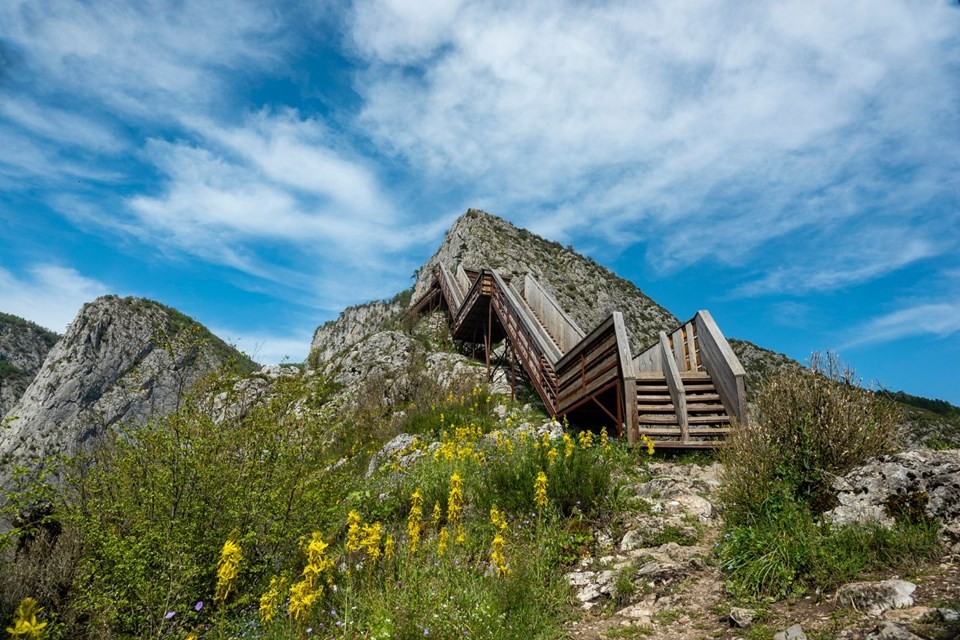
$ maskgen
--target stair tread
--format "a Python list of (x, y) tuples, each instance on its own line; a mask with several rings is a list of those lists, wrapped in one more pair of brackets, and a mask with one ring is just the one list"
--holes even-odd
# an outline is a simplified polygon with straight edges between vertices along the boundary
[(711, 411), (721, 413), (725, 413), (725, 409), (723, 405), (719, 403), (688, 403), (687, 408), (688, 412), (694, 411), (698, 412)]
[(704, 403), (710, 401), (721, 401), (719, 394), (691, 394), (688, 389), (687, 394), (687, 400), (696, 403)]
[(638, 401), (657, 401), (661, 400), (669, 402), (670, 401), (670, 397), (668, 393), (658, 394), (654, 395), (652, 394), (638, 395), (637, 397)]
[(662, 412), (674, 412), (675, 408), (673, 404), (662, 404), (658, 405), (638, 405), (638, 410), (640, 414)]
[(639, 417), (639, 424), (661, 424), (665, 425), (674, 424), (678, 424), (675, 415), (662, 417), (654, 416), (642, 416)]
[(697, 424), (730, 423), (730, 418), (723, 414), (722, 416), (688, 416), (688, 423), (692, 425)]

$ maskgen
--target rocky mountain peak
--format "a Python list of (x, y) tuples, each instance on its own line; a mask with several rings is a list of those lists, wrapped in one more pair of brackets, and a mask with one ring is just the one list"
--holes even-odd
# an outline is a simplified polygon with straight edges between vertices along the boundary
[(471, 209), (455, 221), (448, 231), (440, 248), (419, 271), (413, 294), (415, 300), (429, 285), (433, 267), (441, 262), (453, 273), (459, 265), (469, 269), (488, 267), (504, 275), (519, 278), (517, 287), (522, 288), (522, 278), (529, 273), (548, 291), (583, 330), (588, 332), (616, 310), (623, 312), (632, 345), (636, 353), (656, 341), (659, 331), (671, 329), (678, 324), (677, 318), (642, 292), (637, 286), (568, 247), (545, 239), (525, 229), (517, 227), (498, 217), (477, 209)]
[(233, 359), (250, 369), (253, 363), (191, 319), (176, 310), (146, 299), (106, 296), (84, 305), (64, 336), (49, 353), (35, 378), (4, 419), (6, 426), (0, 433), (0, 477), (7, 476), (12, 465), (30, 464), (44, 457), (62, 453), (70, 454), (95, 444), (111, 426), (121, 422), (141, 422), (176, 409), (183, 396), (198, 379)]

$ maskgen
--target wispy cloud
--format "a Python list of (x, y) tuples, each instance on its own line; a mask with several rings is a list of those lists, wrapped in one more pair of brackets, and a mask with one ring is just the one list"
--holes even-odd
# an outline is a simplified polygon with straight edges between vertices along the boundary
[(886, 342), (908, 337), (925, 336), (947, 337), (960, 331), (960, 303), (955, 302), (924, 303), (903, 308), (873, 319), (854, 329), (851, 333), (853, 337), (840, 348), (850, 348)]
[[(382, 146), (438, 179), (451, 180), (523, 222), (558, 237), (598, 238), (619, 247), (645, 242), (650, 263), (667, 272), (706, 260), (738, 265), (759, 260), (774, 268), (765, 244), (819, 228), (838, 235), (876, 226), (901, 228), (918, 255), (933, 247), (913, 224), (934, 210), (950, 224), (958, 223), (957, 174), (958, 111), (929, 106), (959, 103), (960, 91), (953, 79), (960, 52), (954, 28), (960, 9), (946, 2), (912, 5), (893, 0), (812, 5), (803, 1), (748, 5), (705, 1), (693, 9), (682, 3), (530, 3), (493, 5), (467, 1), (449, 4), (443, 11), (385, 0), (359, 2), (352, 30), (357, 52), (372, 63), (358, 85), (366, 102), (360, 119)], [(901, 258), (878, 255), (866, 265), (850, 264), (837, 278), (822, 277), (813, 285), (821, 290), (871, 278), (904, 264)], [(826, 274), (830, 257), (820, 261), (815, 242), (795, 262), (811, 264)], [(751, 287), (757, 292), (773, 290), (772, 282)]]
[(24, 317), (62, 334), (84, 304), (101, 295), (113, 293), (105, 283), (85, 276), (72, 268), (49, 264), (34, 265), (20, 276), (0, 267), (0, 298), (3, 302), (3, 311)]

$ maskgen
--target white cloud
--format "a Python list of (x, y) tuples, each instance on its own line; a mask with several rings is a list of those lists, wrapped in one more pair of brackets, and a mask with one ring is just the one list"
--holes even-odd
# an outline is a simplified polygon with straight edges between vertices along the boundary
[(104, 0), (93, 3), (80, 3), (69, 0), (11, 0), (0, 4), (0, 18), (7, 46), (21, 51), (20, 63), (35, 77), (35, 90), (93, 100), (117, 110), (145, 118), (162, 117), (208, 104), (223, 91), (222, 71), (261, 66), (275, 61), (283, 51), (284, 42), (280, 37), (282, 23), (268, 7), (260, 2), (234, 1), (229, 6), (197, 0), (181, 2)]
[(929, 335), (944, 337), (960, 332), (960, 302), (936, 302), (919, 304), (903, 308), (873, 319), (854, 329), (851, 333), (851, 339), (841, 348), (847, 348), (887, 342), (913, 336)]
[[(799, 1), (753, 5), (716, 1), (690, 3), (460, 3), (426, 18), (386, 2), (362, 2), (352, 28), (357, 49), (372, 64), (358, 85), (366, 101), (360, 119), (378, 143), (437, 180), (448, 180), (518, 221), (560, 237), (594, 237), (620, 247), (646, 241), (651, 263), (669, 271), (707, 259), (739, 265), (762, 255), (766, 242), (817, 227), (848, 234), (862, 227), (899, 225), (916, 244), (926, 241), (910, 229), (934, 203), (941, 211), (955, 189), (960, 164), (955, 153), (960, 122), (956, 111), (939, 107), (960, 100), (954, 77), (960, 51), (952, 29), (959, 12), (950, 2), (909, 4), (895, 0), (813, 4)], [(887, 266), (851, 267), (836, 285), (888, 271), (899, 264), (895, 258)], [(956, 223), (956, 210), (945, 212)]]
[(3, 302), (3, 311), (20, 316), (62, 334), (85, 303), (111, 292), (108, 285), (82, 275), (74, 269), (50, 264), (40, 264), (29, 268), (23, 276), (18, 276), (0, 267), (0, 298)]

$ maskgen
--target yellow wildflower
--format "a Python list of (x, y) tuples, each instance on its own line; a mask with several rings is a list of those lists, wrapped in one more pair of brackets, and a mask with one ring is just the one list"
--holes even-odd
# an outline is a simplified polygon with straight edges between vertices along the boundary
[(438, 528), (440, 524), (441, 518), (441, 508), (439, 502), (435, 502), (432, 514), (431, 523), (434, 528)]
[(641, 442), (645, 443), (647, 447), (647, 452), (649, 456), (654, 455), (655, 450), (654, 441), (645, 434), (641, 434), (640, 439), (641, 437)]
[(386, 538), (384, 545), (384, 557), (386, 561), (392, 558), (394, 554), (395, 544), (393, 537), (389, 534)]
[(492, 505), (490, 512), (491, 523), (501, 532), (505, 531), (508, 525), (504, 513), (499, 510), (496, 505)]
[(242, 562), (242, 550), (239, 544), (229, 537), (224, 544), (218, 564), (217, 581), (214, 600), (221, 603), (225, 602), (229, 594), (234, 588), (237, 582), (240, 563)]
[(465, 543), (467, 539), (465, 529), (461, 523), (457, 528), (457, 535), (455, 540), (455, 544), (461, 545)]
[(446, 551), (448, 547), (449, 539), (449, 534), (448, 530), (445, 525), (440, 531), (438, 536), (438, 540), (437, 555), (440, 557), (444, 556)]
[(580, 447), (585, 450), (591, 448), (593, 439), (593, 432), (584, 430), (580, 432), (578, 438)]
[(411, 552), (415, 552), (419, 543), (421, 530), (423, 498), (419, 490), (416, 490), (412, 495), (412, 503), (407, 525), (408, 538)]
[(260, 607), (259, 611), (261, 620), (265, 623), (271, 622), (274, 618), (282, 601), (284, 592), (286, 588), (286, 577), (281, 577), (273, 576), (267, 590), (261, 597), (259, 601)]
[(606, 427), (603, 427), (600, 434), (600, 440), (602, 449), (606, 452), (609, 452), (611, 448), (609, 442), (608, 437), (608, 433)]
[(542, 511), (548, 504), (547, 490), (548, 482), (546, 474), (543, 471), (539, 472), (534, 484), (535, 496), (535, 501), (538, 511)]
[(498, 577), (504, 577), (510, 574), (510, 570), (506, 562), (504, 551), (505, 541), (502, 535), (499, 532), (494, 538), (492, 542), (491, 562), (497, 569), (497, 573)]
[(322, 573), (333, 568), (335, 562), (324, 554), (329, 545), (324, 541), (321, 532), (313, 532), (310, 540), (307, 546), (307, 561), (303, 573), (304, 578), (313, 584)]
[(372, 524), (363, 525), (363, 534), (361, 544), (371, 561), (375, 561), (381, 556), (380, 544), (382, 535), (380, 522)]
[(550, 447), (547, 453), (548, 462), (551, 466), (554, 463), (557, 456), (557, 452), (555, 448)]
[(288, 613), (295, 620), (299, 622), (304, 621), (309, 615), (317, 599), (322, 591), (322, 585), (311, 585), (308, 580), (304, 579), (292, 585), (290, 589), (290, 595), (288, 607)]
[(359, 514), (356, 510), (351, 510), (348, 515), (348, 528), (346, 544), (346, 550), (349, 552), (354, 552), (360, 550), (360, 530), (361, 518)]
[(450, 482), (450, 489), (447, 508), (447, 520), (451, 523), (456, 523), (462, 514), (463, 508), (463, 480), (458, 471), (454, 472), (451, 477)]
[(36, 640), (42, 640), (43, 636), (43, 629), (47, 626), (47, 622), (39, 622), (37, 618), (42, 610), (38, 605), (35, 599), (28, 597), (22, 600), (16, 611), (12, 627), (7, 627), (6, 630), (13, 639)]
[(563, 437), (564, 447), (564, 457), (568, 459), (572, 456), (574, 452), (575, 446), (574, 442), (570, 435), (565, 433)]

